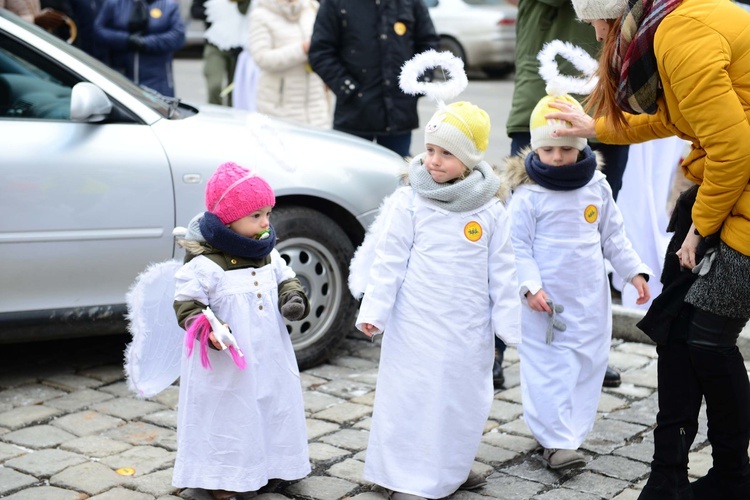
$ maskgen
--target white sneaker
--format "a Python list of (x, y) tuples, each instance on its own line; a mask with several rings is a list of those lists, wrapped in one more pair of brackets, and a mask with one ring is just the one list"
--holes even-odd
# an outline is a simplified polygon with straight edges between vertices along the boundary
[(549, 449), (545, 448), (542, 455), (543, 462), (550, 468), (555, 470), (570, 467), (579, 467), (585, 465), (586, 461), (585, 457), (576, 450), (558, 449)]

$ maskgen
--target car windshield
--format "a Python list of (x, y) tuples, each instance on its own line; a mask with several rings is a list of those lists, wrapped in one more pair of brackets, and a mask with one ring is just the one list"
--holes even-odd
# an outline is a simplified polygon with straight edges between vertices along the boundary
[[(174, 99), (162, 96), (156, 92), (139, 87), (119, 72), (110, 68), (100, 61), (81, 50), (66, 43), (62, 40), (40, 28), (30, 24), (4, 9), (0, 9), (0, 16), (32, 32), (37, 36), (54, 45), (61, 50), (67, 52), (118, 85), (122, 89), (160, 114), (170, 118), (174, 110)], [(27, 70), (34, 72), (33, 68), (27, 68)]]

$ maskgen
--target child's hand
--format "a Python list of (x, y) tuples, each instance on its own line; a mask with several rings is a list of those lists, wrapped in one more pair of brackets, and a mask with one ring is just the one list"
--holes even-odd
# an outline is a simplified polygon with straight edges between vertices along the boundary
[(362, 323), (362, 331), (366, 336), (371, 337), (379, 332), (378, 328), (372, 324), (368, 323)]
[[(227, 347), (226, 346), (222, 347), (222, 345), (216, 338), (213, 331), (210, 332), (209, 339), (210, 341), (216, 350), (223, 350)], [(223, 325), (229, 329), (229, 324), (225, 324)]]
[(631, 282), (638, 292), (638, 299), (636, 300), (636, 304), (641, 305), (647, 303), (650, 298), (650, 289), (648, 284), (646, 280), (643, 276), (639, 274), (632, 279)]
[(533, 310), (541, 312), (545, 312), (552, 315), (552, 311), (547, 302), (548, 296), (544, 290), (540, 289), (537, 293), (533, 294), (527, 291), (526, 296), (529, 307)]

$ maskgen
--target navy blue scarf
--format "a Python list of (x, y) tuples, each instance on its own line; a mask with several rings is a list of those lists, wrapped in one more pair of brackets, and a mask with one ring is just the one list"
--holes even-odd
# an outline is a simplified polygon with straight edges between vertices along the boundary
[(572, 165), (560, 166), (553, 166), (541, 162), (537, 154), (532, 151), (528, 153), (525, 159), (525, 168), (527, 173), (531, 179), (541, 186), (551, 190), (560, 191), (565, 191), (577, 189), (586, 185), (592, 178), (596, 170), (597, 164), (596, 155), (592, 152), (591, 147), (587, 146), (581, 153), (582, 159)]
[(270, 237), (260, 240), (243, 236), (230, 229), (214, 214), (206, 211), (200, 221), (200, 230), (203, 237), (210, 245), (228, 254), (239, 257), (251, 259), (260, 259), (265, 257), (275, 248), (276, 238), (275, 231), (272, 225), (269, 225)]

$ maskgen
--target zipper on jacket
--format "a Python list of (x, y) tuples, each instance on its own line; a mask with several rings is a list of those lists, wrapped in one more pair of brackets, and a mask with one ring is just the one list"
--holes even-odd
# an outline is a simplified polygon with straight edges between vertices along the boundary
[(139, 51), (136, 50), (134, 54), (134, 73), (133, 71), (134, 79), (134, 83), (138, 85), (140, 85), (139, 76)]

